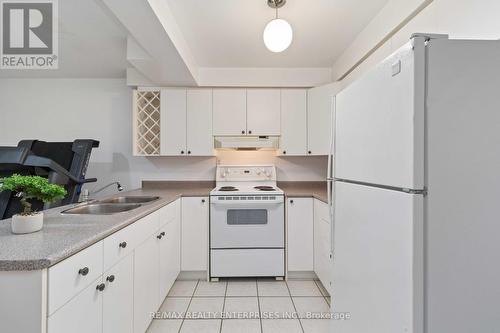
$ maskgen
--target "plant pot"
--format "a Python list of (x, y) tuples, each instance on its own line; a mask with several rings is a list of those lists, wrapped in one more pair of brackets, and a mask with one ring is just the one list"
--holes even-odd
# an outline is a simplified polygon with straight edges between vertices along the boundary
[(11, 227), (13, 234), (21, 234), (32, 233), (41, 230), (43, 226), (43, 216), (44, 218), (43, 212), (39, 212), (32, 215), (16, 215), (12, 216), (12, 220)]

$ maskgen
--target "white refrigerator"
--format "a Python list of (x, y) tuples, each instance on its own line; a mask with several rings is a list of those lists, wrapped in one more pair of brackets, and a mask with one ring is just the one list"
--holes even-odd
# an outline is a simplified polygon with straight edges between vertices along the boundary
[(423, 333), (496, 332), (500, 326), (500, 41), (451, 40), (445, 35), (419, 35), (413, 36), (411, 41), (337, 95), (335, 103), (334, 179), (332, 183), (333, 229), (332, 309), (335, 313), (348, 314), (349, 320), (332, 320), (333, 333)]

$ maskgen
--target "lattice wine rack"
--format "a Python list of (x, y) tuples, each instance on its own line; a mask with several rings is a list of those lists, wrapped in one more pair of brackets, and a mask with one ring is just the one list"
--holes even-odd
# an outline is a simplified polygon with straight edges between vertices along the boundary
[(136, 90), (134, 93), (135, 104), (134, 119), (135, 117), (134, 125), (134, 154), (144, 156), (153, 156), (160, 155), (160, 90), (142, 91)]

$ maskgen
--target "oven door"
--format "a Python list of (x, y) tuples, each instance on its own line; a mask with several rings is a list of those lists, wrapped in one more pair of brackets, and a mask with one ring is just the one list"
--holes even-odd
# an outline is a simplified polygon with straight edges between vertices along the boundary
[(284, 203), (281, 197), (280, 199), (270, 202), (266, 202), (224, 203), (216, 201), (211, 201), (211, 217), (210, 221), (211, 249), (218, 249), (255, 248), (284, 248)]

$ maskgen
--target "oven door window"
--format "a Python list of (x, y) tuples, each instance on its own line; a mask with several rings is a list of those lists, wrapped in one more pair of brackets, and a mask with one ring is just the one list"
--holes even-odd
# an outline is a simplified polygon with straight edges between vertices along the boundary
[(265, 209), (228, 209), (227, 212), (227, 225), (264, 225), (268, 223), (268, 211)]

